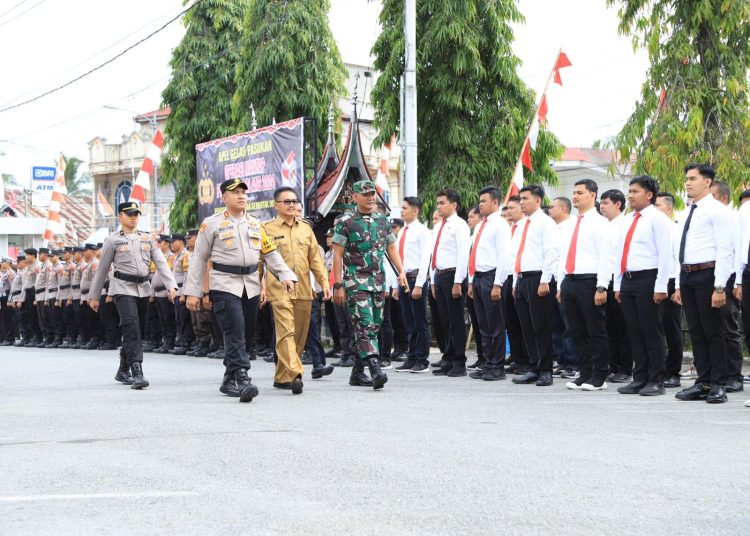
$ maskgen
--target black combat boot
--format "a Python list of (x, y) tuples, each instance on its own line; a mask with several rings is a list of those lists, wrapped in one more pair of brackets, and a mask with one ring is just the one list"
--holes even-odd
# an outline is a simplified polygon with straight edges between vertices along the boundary
[(234, 381), (235, 381), (240, 394), (240, 402), (251, 402), (254, 397), (258, 396), (259, 393), (258, 388), (251, 383), (251, 379), (247, 375), (247, 369), (241, 368), (235, 370), (232, 374)]
[(130, 388), (139, 390), (149, 386), (149, 382), (144, 378), (142, 368), (142, 364), (139, 362), (134, 362), (131, 366), (132, 380), (132, 384)]
[(130, 370), (127, 363), (127, 359), (125, 357), (121, 356), (118, 370), (114, 379), (126, 385), (133, 385), (133, 379), (131, 375)]
[(240, 397), (240, 392), (234, 379), (232, 375), (226, 372), (223, 377), (223, 381), (220, 387), (220, 392), (227, 395), (231, 397)]
[(381, 371), (380, 366), (380, 362), (378, 358), (368, 358), (368, 364), (372, 381), (373, 388), (377, 390), (382, 388), (388, 380), (387, 375)]
[(359, 358), (355, 358), (353, 364), (352, 372), (351, 373), (349, 383), (352, 386), (373, 386), (373, 383), (370, 378), (366, 374), (364, 369), (365, 361)]

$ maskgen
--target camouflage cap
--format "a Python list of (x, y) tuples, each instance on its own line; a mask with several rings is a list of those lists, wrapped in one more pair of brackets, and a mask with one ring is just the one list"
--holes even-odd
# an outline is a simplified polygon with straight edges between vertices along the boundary
[(370, 180), (362, 180), (354, 183), (353, 188), (353, 192), (362, 194), (366, 193), (375, 192), (376, 190), (375, 184)]

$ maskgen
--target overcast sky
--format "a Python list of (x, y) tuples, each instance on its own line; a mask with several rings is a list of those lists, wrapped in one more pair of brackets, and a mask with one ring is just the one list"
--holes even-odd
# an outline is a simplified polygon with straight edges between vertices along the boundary
[[(629, 38), (618, 35), (616, 11), (606, 8), (606, 0), (520, 0), (519, 7), (527, 22), (515, 28), (514, 50), (524, 63), (520, 75), (533, 90), (542, 92), (558, 49), (562, 47), (574, 65), (562, 72), (564, 87), (555, 87), (549, 96), (549, 126), (567, 146), (588, 147), (596, 140), (615, 134), (632, 111), (648, 66), (644, 52), (634, 53)], [(0, 172), (15, 175), (21, 184), (28, 184), (31, 165), (50, 165), (59, 151), (88, 160), (88, 141), (100, 135), (115, 143), (130, 131), (132, 112), (145, 112), (159, 107), (161, 91), (168, 81), (170, 52), (179, 42), (185, 29), (176, 21), (150, 39), (93, 74), (63, 90), (16, 109), (0, 113)], [(21, 102), (71, 80), (112, 57), (166, 23), (184, 9), (181, 0), (131, 0), (125, 4), (108, 0), (77, 0), (71, 3), (58, 0), (27, 0), (14, 9), (21, 0), (0, 0), (0, 109)], [(379, 3), (362, 0), (331, 0), (330, 23), (345, 62), (370, 65), (369, 51), (378, 31)], [(119, 107), (127, 111), (110, 110), (103, 106)]]

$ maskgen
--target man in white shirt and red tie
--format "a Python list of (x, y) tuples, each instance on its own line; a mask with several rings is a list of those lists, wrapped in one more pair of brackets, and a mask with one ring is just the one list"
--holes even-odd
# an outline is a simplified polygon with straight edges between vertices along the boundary
[(447, 188), (437, 194), (437, 211), (442, 220), (433, 230), (434, 242), (431, 265), (432, 273), (433, 291), (440, 313), (440, 321), (445, 340), (445, 350), (440, 367), (432, 371), (435, 375), (455, 377), (466, 376), (466, 359), (465, 350), (467, 334), (464, 319), (464, 292), (466, 288), (467, 262), (471, 245), (469, 225), (456, 214), (460, 203), (460, 195), (455, 189)]
[(616, 298), (620, 304), (626, 321), (635, 363), (632, 382), (617, 389), (620, 394), (639, 394), (643, 396), (656, 396), (664, 394), (664, 380), (666, 353), (664, 333), (662, 322), (663, 309), (660, 304), (668, 297), (668, 285), (673, 265), (672, 224), (666, 215), (654, 207), (658, 190), (657, 182), (649, 176), (640, 176), (630, 180), (628, 198), (632, 213), (627, 216), (618, 241), (615, 258), (620, 260), (614, 285)]
[(514, 286), (513, 293), (527, 348), (530, 358), (530, 369), (526, 374), (514, 378), (513, 382), (519, 384), (529, 384), (534, 383), (538, 386), (550, 386), (553, 382), (552, 373), (553, 361), (551, 331), (552, 300), (556, 295), (556, 286), (553, 280), (559, 254), (558, 233), (555, 223), (540, 207), (544, 198), (544, 189), (538, 185), (526, 185), (520, 191), (520, 206), (526, 217), (519, 225), (516, 234), (520, 233), (517, 250), (514, 268)]
[(709, 403), (723, 403), (727, 401), (726, 389), (727, 377), (727, 349), (721, 326), (721, 309), (726, 303), (725, 287), (732, 272), (732, 212), (710, 194), (710, 187), (715, 176), (714, 168), (705, 164), (687, 164), (685, 171), (686, 193), (693, 201), (682, 226), (678, 258), (681, 270), (673, 300), (682, 304), (688, 324), (690, 336), (693, 347), (694, 362), (698, 377), (694, 385), (676, 394), (678, 400), (704, 400)]
[(510, 225), (510, 235), (511, 243), (506, 265), (507, 277), (503, 285), (502, 294), (506, 299), (502, 299), (505, 324), (511, 353), (512, 362), (507, 370), (518, 375), (526, 374), (529, 370), (529, 358), (524, 339), (520, 321), (513, 297), (513, 286), (515, 259), (520, 243), (521, 232), (518, 231), (519, 224), (525, 217), (520, 207), (520, 197), (516, 195), (508, 198), (506, 217)]
[(556, 297), (562, 305), (574, 341), (579, 362), (580, 376), (566, 385), (570, 389), (593, 391), (607, 389), (606, 379), (609, 365), (609, 342), (606, 329), (605, 306), (607, 299), (607, 289), (611, 272), (611, 247), (609, 239), (611, 231), (608, 220), (598, 213), (595, 206), (599, 186), (591, 178), (576, 181), (571, 202), (578, 211), (578, 216), (569, 218), (560, 232), (561, 253), (558, 265), (557, 280), (561, 283)]
[(480, 190), (479, 209), (482, 219), (474, 235), (468, 265), (469, 282), (468, 295), (473, 299), (479, 325), (479, 329), (485, 361), (481, 369), (471, 373), (471, 378), (492, 381), (505, 380), (505, 327), (502, 306), (502, 287), (506, 278), (507, 264), (510, 242), (510, 230), (506, 222), (502, 219), (499, 209), (501, 194), (497, 187), (491, 186)]
[(429, 291), (429, 274), (430, 262), (433, 246), (432, 232), (418, 220), (423, 203), (419, 197), (405, 197), (401, 206), (401, 216), (405, 224), (397, 236), (397, 246), (403, 264), (410, 290), (409, 295), (401, 288), (399, 302), (407, 334), (409, 347), (406, 361), (394, 369), (398, 372), (424, 373), (429, 372), (430, 337), (427, 316), (427, 298)]

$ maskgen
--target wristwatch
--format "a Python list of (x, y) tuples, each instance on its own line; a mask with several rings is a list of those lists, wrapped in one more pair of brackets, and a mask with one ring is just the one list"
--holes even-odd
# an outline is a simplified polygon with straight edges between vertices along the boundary
[(725, 287), (720, 285), (714, 287), (714, 293), (724, 293), (725, 291)]
[(342, 288), (344, 288), (344, 287), (343, 283), (339, 282), (335, 282), (337, 283), (334, 283), (333, 288), (335, 290)]
[(606, 287), (602, 286), (597, 286), (595, 291), (599, 293), (606, 292)]

